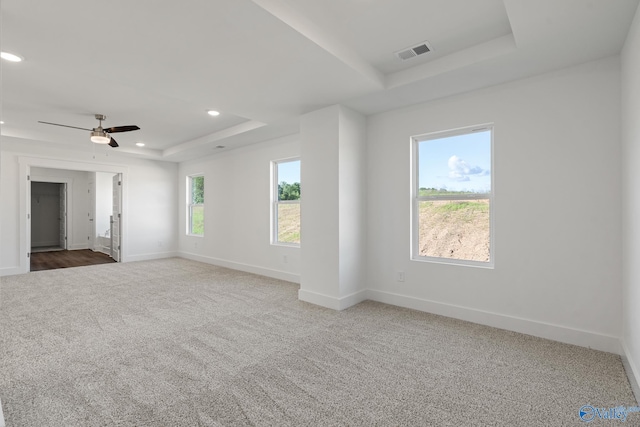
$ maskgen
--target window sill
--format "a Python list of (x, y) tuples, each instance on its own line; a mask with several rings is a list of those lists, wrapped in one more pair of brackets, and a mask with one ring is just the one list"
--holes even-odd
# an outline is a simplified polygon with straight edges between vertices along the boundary
[(456, 266), (467, 267), (471, 267), (487, 269), (494, 269), (495, 267), (493, 261), (489, 262), (484, 262), (467, 260), (451, 259), (434, 257), (419, 256), (415, 257), (411, 257), (411, 261), (414, 261), (424, 263), (440, 264)]
[(272, 242), (271, 245), (274, 246), (278, 246), (296, 248), (300, 248), (300, 243), (295, 243), (277, 242)]

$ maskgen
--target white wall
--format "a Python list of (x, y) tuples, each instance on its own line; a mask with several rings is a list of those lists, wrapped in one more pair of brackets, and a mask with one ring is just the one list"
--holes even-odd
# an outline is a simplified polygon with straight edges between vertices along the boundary
[[(368, 281), (370, 298), (581, 345), (618, 352), (622, 321), (621, 317), (620, 134), (620, 70), (618, 57), (614, 57), (474, 92), (368, 117)], [(494, 123), (495, 222), (494, 269), (456, 266), (410, 260), (410, 136), (490, 122)], [(396, 271), (405, 271), (406, 282), (395, 281)]]
[(343, 106), (334, 105), (301, 116), (300, 125), (303, 194), (301, 198), (302, 230), (302, 264), (299, 299), (335, 309), (345, 309), (366, 299), (365, 280), (365, 232), (366, 218), (364, 182), (365, 168), (366, 120), (362, 115)]
[[(22, 255), (19, 250), (20, 230), (18, 226), (19, 222), (19, 205), (20, 201), (18, 191), (19, 184), (18, 182), (19, 166), (15, 157), (7, 155), (0, 148), (0, 206), (3, 206), (0, 210), (0, 276), (4, 274), (14, 274), (19, 273), (19, 254)], [(0, 137), (1, 148), (3, 149), (6, 144), (5, 137)]]
[(89, 249), (89, 238), (90, 228), (88, 218), (89, 206), (91, 202), (87, 191), (89, 187), (90, 177), (89, 172), (35, 167), (31, 168), (31, 181), (45, 180), (48, 182), (68, 182), (67, 205), (68, 214), (67, 233), (68, 250)]
[(339, 147), (339, 197), (340, 283), (340, 297), (344, 298), (353, 295), (353, 301), (344, 305), (344, 307), (360, 302), (365, 298), (357, 295), (366, 289), (366, 256), (364, 252), (366, 248), (366, 223), (367, 219), (366, 204), (366, 119), (358, 113), (342, 106), (340, 110)]
[(299, 296), (309, 302), (312, 297), (316, 296), (316, 303), (321, 304), (321, 299), (327, 300), (323, 305), (330, 306), (329, 301), (340, 297), (339, 280), (340, 276), (339, 231), (339, 151), (339, 106), (333, 106), (309, 113), (301, 117), (300, 129), (303, 140), (301, 144), (301, 185), (302, 189), (301, 202), (301, 234), (302, 270), (303, 274)]
[[(175, 209), (179, 219), (179, 250), (181, 256), (206, 262), (292, 281), (299, 282), (300, 266), (300, 248), (270, 244), (270, 163), (274, 160), (300, 156), (298, 137), (292, 136), (223, 152), (201, 159), (180, 163), (177, 181), (179, 198)], [(203, 237), (187, 236), (186, 231), (187, 175), (205, 174), (205, 224)], [(304, 172), (305, 165), (303, 161), (300, 166)], [(301, 183), (304, 193), (304, 179)]]
[(622, 71), (622, 191), (623, 208), (622, 212), (623, 242), (623, 292), (622, 296), (623, 312), (623, 340), (625, 345), (627, 368), (633, 372), (636, 380), (634, 385), (636, 398), (640, 400), (640, 336), (640, 186), (640, 131), (640, 9), (638, 9), (621, 55)]
[(97, 172), (96, 175), (96, 199), (95, 220), (96, 236), (106, 236), (106, 231), (110, 229), (110, 219), (113, 209), (113, 173)]
[(27, 187), (21, 181), (21, 168), (25, 167), (19, 163), (21, 158), (36, 159), (28, 161), (39, 163), (35, 166), (57, 169), (88, 171), (102, 171), (113, 172), (121, 169), (126, 176), (124, 184), (124, 205), (125, 209), (123, 220), (124, 261), (131, 261), (171, 256), (175, 256), (177, 249), (177, 206), (178, 192), (176, 180), (178, 167), (174, 163), (145, 160), (118, 155), (116, 150), (107, 151), (107, 147), (98, 147), (89, 146), (84, 150), (68, 150), (55, 145), (12, 138), (3, 136), (0, 154), (0, 202), (3, 207), (0, 211), (0, 275), (23, 273), (22, 240), (26, 239), (21, 225), (22, 219), (20, 215), (21, 197), (21, 187)]

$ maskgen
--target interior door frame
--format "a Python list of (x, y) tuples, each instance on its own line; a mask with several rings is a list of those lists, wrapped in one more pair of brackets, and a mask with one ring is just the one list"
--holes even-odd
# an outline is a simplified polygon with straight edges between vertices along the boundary
[[(123, 218), (122, 199), (122, 174), (115, 174), (112, 178), (112, 205), (111, 228), (111, 257), (117, 262), (121, 262), (122, 256), (121, 248), (122, 246), (122, 222)], [(114, 241), (114, 236), (117, 235), (117, 241)], [(113, 233), (115, 229), (118, 233)], [(117, 243), (117, 249), (114, 248)]]
[(30, 269), (30, 252), (31, 230), (30, 222), (31, 202), (31, 168), (35, 167), (88, 172), (105, 172), (122, 174), (122, 207), (123, 216), (122, 220), (121, 251), (121, 262), (128, 262), (128, 208), (128, 194), (129, 168), (112, 164), (105, 164), (90, 162), (69, 161), (63, 159), (43, 158), (20, 156), (18, 160), (19, 164), (19, 212), (20, 216), (19, 223), (19, 244), (20, 248), (19, 267), (21, 273), (28, 273)]
[(60, 196), (64, 195), (64, 198), (60, 197), (60, 212), (61, 216), (60, 221), (64, 227), (63, 232), (65, 233), (60, 233), (61, 237), (61, 246), (63, 250), (68, 250), (68, 239), (69, 229), (68, 225), (69, 209), (69, 192), (68, 194), (69, 186), (67, 183), (60, 183), (59, 186)]
[(29, 220), (28, 224), (29, 230), (28, 251), (30, 254), (31, 250), (31, 208), (30, 204), (31, 198), (31, 186), (33, 182), (41, 182), (62, 184), (66, 184), (66, 200), (67, 204), (66, 211), (67, 215), (65, 221), (66, 234), (67, 240), (66, 239), (65, 250), (69, 245), (69, 241), (73, 241), (73, 229), (69, 227), (69, 223), (73, 224), (73, 212), (69, 208), (69, 206), (73, 206), (73, 178), (51, 177), (39, 175), (30, 176), (28, 187), (29, 187), (29, 208), (27, 214)]
[(89, 197), (88, 216), (88, 222), (89, 236), (88, 243), (89, 249), (96, 251), (96, 235), (97, 231), (96, 220), (96, 203), (97, 195), (96, 174), (92, 172), (93, 173), (93, 177), (89, 179), (88, 186)]

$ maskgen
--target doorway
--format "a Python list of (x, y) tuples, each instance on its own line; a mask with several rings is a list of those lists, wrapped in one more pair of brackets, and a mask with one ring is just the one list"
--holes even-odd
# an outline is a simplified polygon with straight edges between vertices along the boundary
[(88, 249), (88, 219), (86, 206), (88, 178), (87, 173), (102, 172), (110, 172), (121, 176), (122, 199), (120, 201), (121, 216), (120, 221), (121, 232), (120, 237), (120, 258), (122, 262), (128, 262), (128, 214), (128, 168), (112, 164), (23, 156), (18, 156), (19, 178), (19, 230), (17, 230), (19, 242), (18, 254), (18, 264), (13, 271), (17, 274), (30, 272), (31, 236), (31, 181), (67, 183), (67, 226), (67, 250)]
[(61, 251), (67, 249), (67, 183), (39, 182), (33, 181), (31, 185), (31, 252), (44, 252)]
[[(28, 249), (27, 260), (27, 271), (34, 271), (118, 262), (121, 260), (121, 231), (120, 222), (122, 218), (122, 174), (34, 167), (30, 171), (34, 174), (27, 178), (28, 184), (27, 237)], [(117, 216), (117, 220), (110, 220), (114, 212)], [(112, 227), (114, 222), (117, 228)]]

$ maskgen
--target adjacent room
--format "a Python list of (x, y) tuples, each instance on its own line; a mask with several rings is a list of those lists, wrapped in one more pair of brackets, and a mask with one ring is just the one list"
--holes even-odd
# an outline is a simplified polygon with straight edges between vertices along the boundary
[(0, 426), (197, 425), (571, 425), (615, 419), (640, 426), (640, 200), (640, 40), (640, 0), (398, 0), (231, 0), (168, 2), (1, 1), (0, 192)]

